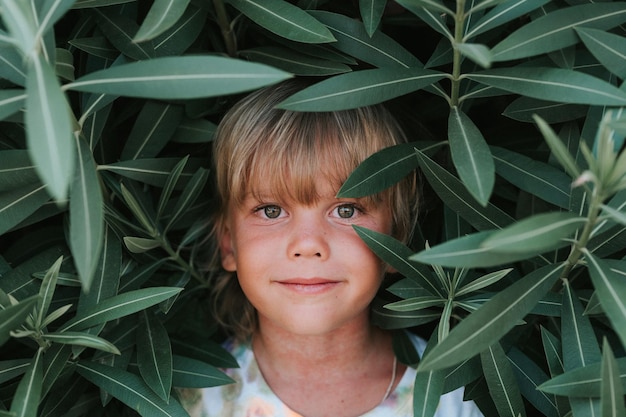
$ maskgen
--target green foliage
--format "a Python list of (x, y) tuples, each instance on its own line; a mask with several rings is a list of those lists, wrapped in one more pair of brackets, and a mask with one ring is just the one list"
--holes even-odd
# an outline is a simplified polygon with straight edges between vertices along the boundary
[(424, 216), (410, 245), (360, 227), (355, 230), (373, 251), (402, 275), (389, 286), (385, 300), (374, 306), (374, 322), (390, 329), (419, 327), (421, 334), (432, 334), (416, 380), (415, 416), (433, 416), (438, 396), (462, 385), (487, 415), (624, 416), (626, 361), (626, 212), (626, 115), (625, 3), (558, 0), (361, 0), (357, 2), (228, 0), (197, 1), (85, 0), (38, 1), (0, 0), (0, 415), (29, 416), (185, 416), (175, 388), (209, 387), (233, 382), (218, 369), (236, 365), (217, 343), (206, 299), (210, 281), (203, 267), (209, 254), (200, 252), (213, 202), (209, 165), (210, 141), (221, 116), (241, 94), (297, 75), (312, 78), (313, 85), (281, 103), (282, 108), (324, 112), (384, 101), (405, 125), (410, 143), (385, 150), (366, 160), (344, 184), (339, 195), (357, 197), (382, 190), (419, 167), (425, 182)]

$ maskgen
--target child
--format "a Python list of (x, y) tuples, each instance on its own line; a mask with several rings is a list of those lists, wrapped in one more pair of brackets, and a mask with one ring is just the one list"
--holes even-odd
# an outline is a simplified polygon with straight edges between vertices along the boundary
[[(221, 200), (216, 226), (222, 268), (228, 273), (217, 279), (215, 299), (218, 319), (233, 336), (225, 345), (238, 361), (240, 368), (226, 371), (237, 384), (202, 390), (196, 398), (183, 401), (192, 416), (239, 417), (294, 417), (299, 416), (368, 417), (413, 416), (413, 384), (416, 371), (395, 360), (390, 333), (369, 324), (369, 306), (382, 283), (387, 268), (354, 232), (352, 225), (359, 225), (406, 241), (412, 228), (416, 191), (415, 179), (408, 178), (379, 194), (359, 199), (334, 197), (341, 184), (358, 164), (374, 152), (404, 140), (397, 123), (380, 105), (338, 112), (306, 113), (280, 110), (275, 106), (302, 87), (297, 81), (290, 81), (254, 93), (235, 106), (220, 124), (214, 149), (217, 186)], [(437, 416), (481, 416), (473, 402), (463, 402), (461, 390), (442, 396)], [(411, 335), (419, 352), (423, 352), (425, 342)]]

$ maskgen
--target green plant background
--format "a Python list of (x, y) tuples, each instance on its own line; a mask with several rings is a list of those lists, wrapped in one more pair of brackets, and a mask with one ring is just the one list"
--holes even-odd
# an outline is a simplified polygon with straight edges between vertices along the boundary
[(209, 160), (211, 139), (222, 114), (243, 93), (295, 76), (311, 78), (313, 85), (280, 104), (284, 108), (307, 111), (338, 110), (385, 101), (405, 126), (411, 143), (382, 151), (361, 164), (339, 192), (346, 197), (374, 193), (419, 168), (426, 184), (420, 226), (409, 246), (363, 228), (356, 231), (373, 250), (401, 273), (374, 307), (373, 318), (383, 328), (417, 330), (430, 340), (427, 353), (419, 362), (399, 337), (395, 346), (402, 360), (418, 365), (414, 416), (432, 416), (440, 394), (463, 385), (487, 416), (626, 416), (624, 401), (626, 326), (626, 153), (622, 153), (626, 124), (626, 88), (626, 2), (574, 0), (354, 0), (350, 1), (218, 0), (0, 0), (0, 398), (0, 416), (185, 416), (174, 387), (210, 387), (231, 382), (219, 369), (237, 365), (221, 348), (206, 297), (210, 283), (204, 264), (213, 252), (202, 243), (208, 232), (207, 215), (213, 209)]

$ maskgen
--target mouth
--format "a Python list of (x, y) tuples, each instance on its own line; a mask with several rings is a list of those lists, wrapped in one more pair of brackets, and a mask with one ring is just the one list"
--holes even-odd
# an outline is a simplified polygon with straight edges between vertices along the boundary
[(340, 281), (322, 278), (293, 278), (290, 279), (275, 281), (280, 285), (285, 288), (292, 291), (303, 294), (319, 294), (331, 290), (340, 284)]

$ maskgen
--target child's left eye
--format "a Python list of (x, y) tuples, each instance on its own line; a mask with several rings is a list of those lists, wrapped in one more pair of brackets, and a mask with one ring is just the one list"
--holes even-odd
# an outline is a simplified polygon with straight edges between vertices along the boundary
[(336, 208), (337, 214), (340, 218), (352, 218), (355, 214), (357, 209), (356, 209), (354, 205), (350, 204), (343, 204), (345, 205), (341, 205)]

